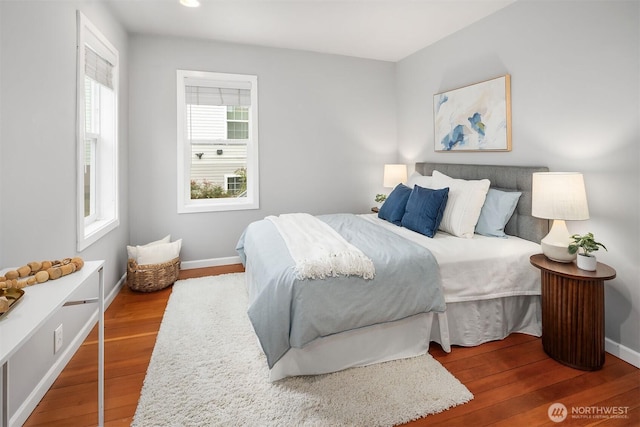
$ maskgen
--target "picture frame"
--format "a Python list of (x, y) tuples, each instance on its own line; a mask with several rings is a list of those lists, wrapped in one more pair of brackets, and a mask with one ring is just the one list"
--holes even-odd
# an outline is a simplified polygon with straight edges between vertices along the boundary
[(437, 94), (433, 97), (434, 125), (434, 152), (484, 152), (511, 151), (511, 109), (510, 74)]

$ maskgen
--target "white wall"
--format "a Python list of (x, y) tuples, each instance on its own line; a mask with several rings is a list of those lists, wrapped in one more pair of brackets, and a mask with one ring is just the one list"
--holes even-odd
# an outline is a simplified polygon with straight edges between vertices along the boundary
[[(107, 293), (112, 289), (125, 271), (128, 236), (127, 170), (128, 82), (127, 74), (128, 64), (127, 34), (100, 3), (79, 1), (30, 1), (10, 2), (2, 1), (0, 5), (0, 116), (2, 120), (0, 128), (0, 194), (2, 198), (2, 215), (0, 219), (0, 267), (20, 266), (32, 261), (60, 259), (78, 255), (87, 260), (105, 259), (105, 287)], [(120, 158), (120, 227), (80, 253), (76, 252), (76, 9), (81, 10), (110, 40), (119, 50), (121, 64), (120, 87)]]
[[(597, 252), (598, 259), (617, 269), (617, 278), (606, 283), (606, 337), (636, 352), (640, 352), (640, 251), (638, 243), (640, 239), (640, 84), (640, 3), (600, 1), (580, 2), (543, 2), (520, 1), (397, 63), (397, 124), (400, 157), (408, 164), (419, 161), (516, 165), (546, 165), (553, 171), (579, 171), (584, 173), (591, 219), (567, 224), (572, 232), (592, 231), (610, 250)], [(512, 108), (513, 150), (507, 153), (433, 153), (433, 94), (502, 75), (507, 73), (512, 75)]]
[[(182, 261), (188, 261), (237, 256), (235, 246), (243, 230), (250, 222), (271, 214), (300, 211), (316, 214), (334, 212), (367, 212), (373, 204), (376, 192), (381, 191), (383, 163), (396, 161), (396, 147), (394, 67), (392, 63), (297, 51), (185, 39), (144, 36), (133, 36), (130, 47), (130, 203), (131, 243), (142, 244), (171, 233), (173, 239), (183, 238)], [(259, 134), (260, 210), (187, 214), (176, 214), (176, 69), (184, 69), (257, 75), (259, 92)]]

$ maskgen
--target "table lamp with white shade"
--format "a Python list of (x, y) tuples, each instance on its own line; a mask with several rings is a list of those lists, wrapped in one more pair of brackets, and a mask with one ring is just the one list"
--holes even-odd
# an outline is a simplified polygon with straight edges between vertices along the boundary
[(387, 188), (395, 188), (398, 184), (407, 182), (407, 166), (404, 164), (384, 164), (383, 186)]
[(576, 258), (576, 254), (570, 254), (568, 250), (571, 239), (565, 221), (570, 220), (589, 220), (589, 214), (583, 176), (580, 172), (541, 172), (533, 173), (532, 190), (532, 213), (533, 217), (554, 220), (550, 231), (541, 241), (542, 251), (546, 257), (554, 261), (567, 263), (572, 261)]

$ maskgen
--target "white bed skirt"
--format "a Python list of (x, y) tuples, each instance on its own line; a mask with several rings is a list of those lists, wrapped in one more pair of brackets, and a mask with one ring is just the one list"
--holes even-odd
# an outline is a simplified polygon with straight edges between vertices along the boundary
[(317, 339), (300, 349), (292, 348), (270, 369), (270, 380), (275, 381), (290, 376), (322, 374), (339, 371), (344, 369), (421, 355), (427, 352), (431, 341), (439, 343), (445, 352), (451, 352), (451, 345), (474, 346), (490, 341), (503, 339), (511, 333), (517, 332), (541, 337), (541, 308), (539, 296), (517, 296), (495, 299), (447, 304), (446, 313), (427, 313), (400, 320), (349, 331)]

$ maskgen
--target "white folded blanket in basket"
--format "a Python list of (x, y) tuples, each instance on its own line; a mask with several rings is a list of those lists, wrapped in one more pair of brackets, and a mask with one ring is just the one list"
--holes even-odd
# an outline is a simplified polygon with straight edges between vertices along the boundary
[(359, 249), (345, 240), (342, 236), (329, 225), (310, 214), (297, 213), (265, 217), (275, 225), (282, 237), (295, 263), (295, 271), (298, 279), (320, 279), (342, 275), (349, 276), (356, 275), (371, 280), (375, 275), (375, 269), (372, 261)]

